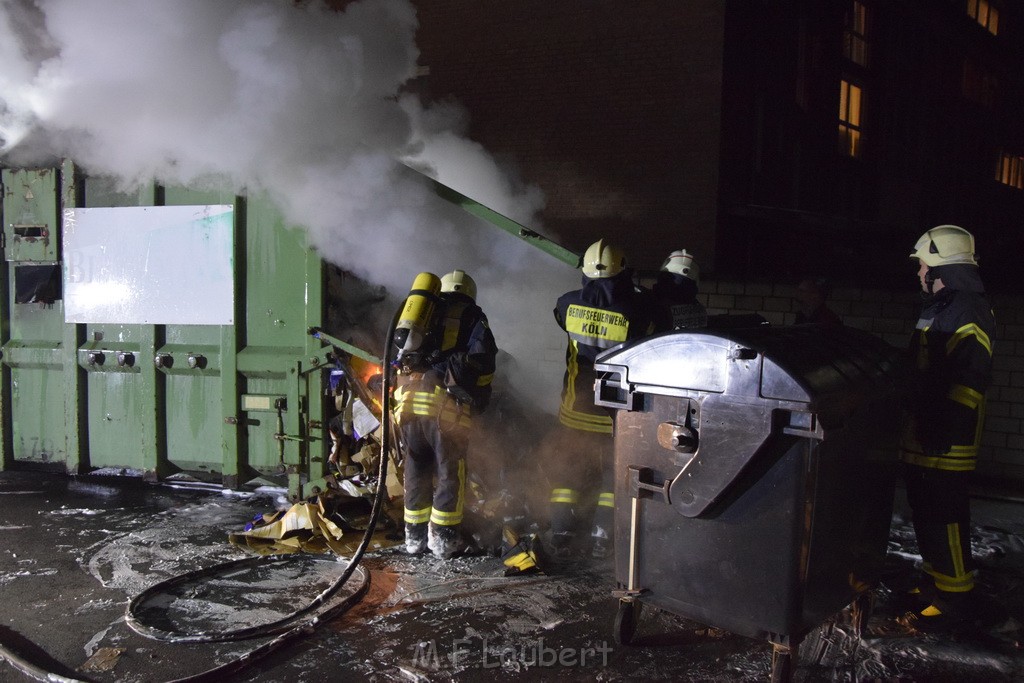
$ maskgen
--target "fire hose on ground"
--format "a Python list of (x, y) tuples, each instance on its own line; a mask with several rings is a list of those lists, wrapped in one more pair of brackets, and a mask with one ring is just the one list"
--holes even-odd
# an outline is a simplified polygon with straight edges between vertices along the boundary
[[(359, 602), (368, 590), (370, 582), (369, 573), (358, 566), (374, 534), (387, 492), (387, 450), (390, 439), (390, 419), (381, 419), (381, 455), (378, 470), (378, 482), (368, 522), (361, 541), (341, 575), (304, 607), (278, 620), (265, 624), (225, 632), (184, 634), (156, 628), (142, 622), (136, 615), (139, 606), (155, 595), (186, 582), (269, 561), (268, 557), (248, 558), (223, 563), (177, 576), (152, 586), (135, 597), (126, 608), (125, 621), (132, 629), (146, 637), (172, 643), (209, 643), (235, 641), (270, 636), (276, 637), (233, 661), (198, 674), (173, 680), (169, 683), (203, 683), (223, 680), (224, 675), (236, 673), (250, 666), (296, 638), (310, 633), (319, 626), (341, 615)], [(55, 683), (92, 683), (87, 679), (60, 675), (36, 665), (0, 642), (0, 656), (23, 673), (37, 680)], [(389, 327), (385, 343), (383, 384), (381, 390), (381, 406), (387, 406), (391, 387), (390, 374), (387, 361), (394, 339), (399, 316), (395, 315)], [(313, 615), (345, 586), (358, 569), (361, 582), (354, 592), (337, 604)]]

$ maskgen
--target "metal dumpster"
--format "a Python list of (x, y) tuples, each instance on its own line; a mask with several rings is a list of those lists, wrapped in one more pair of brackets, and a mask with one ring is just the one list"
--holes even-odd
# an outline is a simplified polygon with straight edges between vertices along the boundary
[(878, 338), (856, 329), (804, 325), (670, 332), (611, 349), (597, 358), (596, 402), (615, 410), (615, 565), (620, 605), (614, 636), (620, 644), (631, 641), (640, 602), (745, 636), (769, 639), (775, 646), (773, 675), (785, 678), (797, 645), (808, 632), (867, 593), (879, 574), (885, 555), (893, 500), (898, 420), (898, 351)]

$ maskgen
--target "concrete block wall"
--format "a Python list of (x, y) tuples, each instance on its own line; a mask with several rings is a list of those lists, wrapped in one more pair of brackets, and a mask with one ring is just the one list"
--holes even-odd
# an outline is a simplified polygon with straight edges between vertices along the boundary
[[(991, 299), (997, 323), (993, 347), (994, 354), (992, 383), (987, 394), (987, 412), (978, 469), (978, 475), (1012, 484), (1024, 484), (1024, 296), (993, 295)], [(906, 290), (894, 291), (879, 289), (836, 288), (831, 294), (828, 304), (850, 326), (870, 332), (899, 348), (906, 348), (918, 317), (920, 297), (911, 285)], [(795, 285), (702, 280), (699, 297), (711, 314), (731, 314), (758, 313), (774, 325), (793, 324), (796, 314)]]

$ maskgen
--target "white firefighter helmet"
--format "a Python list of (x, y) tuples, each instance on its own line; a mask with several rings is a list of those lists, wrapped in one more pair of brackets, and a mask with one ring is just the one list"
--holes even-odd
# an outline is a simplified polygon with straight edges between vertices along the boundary
[(617, 246), (606, 243), (604, 239), (600, 239), (589, 247), (584, 255), (582, 266), (582, 273), (590, 278), (611, 278), (624, 271), (626, 264), (625, 252)]
[(692, 254), (683, 249), (671, 252), (662, 266), (661, 270), (687, 277), (695, 282), (699, 282), (699, 267)]
[(477, 287), (475, 282), (465, 271), (459, 270), (455, 270), (441, 277), (441, 293), (460, 293), (465, 295), (475, 301), (477, 293)]
[(974, 238), (967, 230), (955, 225), (939, 225), (925, 232), (916, 243), (913, 252), (908, 256), (918, 259), (929, 267), (957, 264), (964, 264), (977, 265)]

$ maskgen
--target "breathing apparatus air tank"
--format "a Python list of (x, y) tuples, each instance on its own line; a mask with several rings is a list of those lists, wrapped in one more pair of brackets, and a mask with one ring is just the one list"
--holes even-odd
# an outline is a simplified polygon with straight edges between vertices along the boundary
[(394, 335), (394, 345), (398, 351), (396, 360), (409, 360), (410, 354), (415, 354), (420, 348), (429, 329), (439, 297), (441, 282), (439, 277), (429, 272), (424, 272), (417, 275), (399, 316)]

